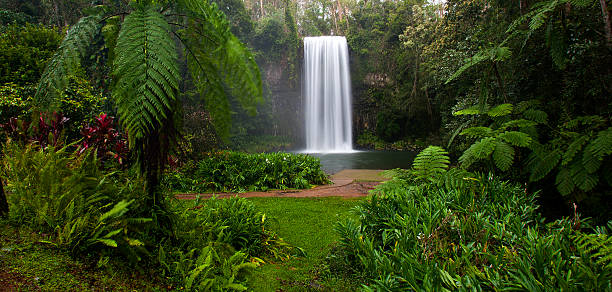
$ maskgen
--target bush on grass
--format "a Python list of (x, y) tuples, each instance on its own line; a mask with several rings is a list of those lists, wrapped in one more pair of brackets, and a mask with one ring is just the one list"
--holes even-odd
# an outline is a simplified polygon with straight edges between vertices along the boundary
[[(157, 268), (179, 288), (207, 291), (245, 290), (246, 275), (262, 261), (254, 256), (270, 255), (280, 259), (286, 258), (296, 251), (274, 233), (268, 230), (265, 215), (257, 211), (251, 202), (242, 198), (163, 202), (167, 209), (149, 213), (140, 206), (145, 194), (140, 180), (129, 180), (129, 171), (107, 173), (102, 167), (93, 149), (70, 152), (67, 147), (59, 148), (49, 145), (44, 149), (35, 144), (23, 145), (9, 140), (5, 146), (1, 169), (8, 182), (7, 190), (10, 207), (9, 222), (16, 226), (27, 226), (33, 230), (51, 235), (47, 243), (60, 248), (72, 251), (74, 255), (99, 255), (98, 263), (103, 265), (110, 262), (125, 261), (137, 266), (146, 263)], [(172, 220), (173, 224), (164, 225), (160, 216)], [(152, 219), (142, 218), (143, 214), (156, 214)], [(173, 230), (160, 230), (169, 226)]]
[(235, 152), (218, 152), (209, 154), (194, 165), (187, 166), (180, 171), (169, 173), (164, 177), (164, 185), (175, 191), (198, 192), (241, 192), (273, 189), (304, 188), (327, 183), (328, 179), (324, 172), (320, 169), (320, 161), (316, 158), (308, 155), (284, 153), (272, 153), (250, 154)]
[[(360, 278), (365, 283), (362, 290), (373, 291), (440, 290), (519, 290), (542, 291), (567, 290), (604, 291), (612, 286), (612, 267), (607, 234), (611, 231), (610, 226), (598, 228), (594, 234), (589, 228), (588, 220), (574, 216), (546, 224), (537, 211), (536, 194), (527, 192), (524, 186), (502, 181), (492, 175), (474, 174), (454, 169), (445, 171), (447, 161), (431, 169), (441, 170), (424, 172), (426, 159), (418, 159), (421, 165), (412, 170), (397, 172), (394, 179), (378, 187), (369, 199), (356, 208), (360, 221), (340, 222), (336, 228), (341, 237), (337, 250), (330, 258), (331, 267)], [(431, 152), (427, 155), (444, 158), (444, 152)]]

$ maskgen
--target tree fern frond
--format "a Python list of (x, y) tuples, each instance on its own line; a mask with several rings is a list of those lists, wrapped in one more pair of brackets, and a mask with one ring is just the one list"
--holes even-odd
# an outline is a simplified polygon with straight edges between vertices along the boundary
[(415, 174), (419, 177), (429, 177), (434, 174), (439, 173), (445, 172), (450, 162), (448, 154), (444, 149), (438, 146), (429, 146), (418, 154), (415, 158), (413, 163), (413, 167)]
[(481, 51), (476, 54), (470, 58), (466, 59), (465, 64), (463, 65), (446, 80), (445, 84), (449, 83), (458, 77), (470, 68), (480, 64), (480, 63), (489, 59), (485, 51)]
[(561, 168), (557, 174), (555, 183), (557, 187), (557, 190), (564, 196), (566, 196), (570, 194), (575, 188), (571, 173), (568, 168)]
[(466, 129), (459, 134), (462, 135), (473, 138), (481, 138), (488, 137), (492, 135), (493, 135), (493, 131), (491, 128), (487, 127), (472, 127)]
[(488, 112), (487, 110), (487, 115), (488, 115), (492, 117), (498, 117), (507, 115), (511, 113), (513, 109), (513, 105), (511, 104), (501, 104), (491, 108)]
[(506, 122), (501, 125), (499, 129), (501, 130), (505, 130), (509, 128), (519, 128), (519, 129), (531, 127), (532, 127), (538, 124), (536, 122), (524, 119), (516, 119), (518, 120), (513, 120)]
[(221, 137), (228, 137), (231, 122), (231, 115), (228, 97), (234, 97), (247, 112), (254, 114), (258, 103), (262, 101), (262, 86), (260, 73), (252, 55), (248, 50), (229, 30), (225, 16), (214, 4), (209, 4), (203, 1), (187, 0), (180, 0), (180, 4), (195, 17), (183, 34), (188, 35), (186, 44), (187, 48), (189, 68), (194, 79), (201, 82), (195, 82), (206, 101), (207, 108), (211, 114), (218, 133)]
[(585, 149), (583, 157), (583, 164), (585, 168), (589, 173), (593, 173), (598, 170), (604, 157), (612, 154), (612, 127), (607, 129), (599, 132), (597, 138), (591, 141)]
[(538, 181), (542, 179), (552, 171), (558, 164), (561, 156), (556, 148), (555, 150), (548, 152), (533, 151), (530, 155), (528, 165), (531, 174), (529, 179), (531, 182)]
[(548, 116), (546, 112), (539, 110), (531, 109), (527, 109), (522, 113), (525, 118), (529, 120), (533, 121), (539, 124), (546, 124), (547, 122)]
[(509, 143), (515, 146), (522, 147), (528, 147), (532, 141), (531, 137), (527, 134), (522, 132), (514, 131), (507, 131), (505, 132), (500, 134), (499, 137), (500, 138)]
[(481, 114), (481, 106), (479, 105), (475, 105), (468, 108), (454, 112), (453, 115), (474, 115)]
[(503, 171), (507, 171), (513, 163), (515, 152), (513, 148), (509, 145), (501, 140), (496, 141), (495, 149), (493, 152), (492, 157), (496, 165), (499, 169)]
[(571, 143), (568, 147), (566, 151), (563, 155), (563, 160), (561, 164), (562, 165), (566, 165), (570, 163), (578, 152), (582, 149), (583, 145), (587, 143), (589, 139), (590, 138), (586, 135), (581, 135)]
[(115, 51), (116, 55), (113, 74), (116, 80), (113, 90), (113, 96), (117, 103), (119, 115), (124, 126), (130, 135), (137, 138), (145, 136), (159, 129), (166, 119), (172, 118), (172, 109), (175, 103), (179, 72), (177, 64), (178, 59), (174, 42), (169, 34), (170, 27), (161, 14), (152, 7), (138, 7), (125, 18), (118, 37)]
[(563, 33), (554, 28), (553, 23), (554, 22), (550, 22), (548, 26), (546, 35), (547, 43), (550, 49), (550, 53), (554, 64), (560, 69), (564, 69), (568, 61), (566, 54), (567, 46), (563, 36)]
[(77, 23), (70, 28), (55, 54), (46, 66), (40, 80), (34, 97), (37, 105), (44, 108), (53, 109), (57, 107), (60, 94), (66, 88), (68, 77), (77, 73), (80, 67), (81, 61), (85, 56), (94, 39), (100, 30), (100, 16), (95, 15), (81, 18)]
[(575, 186), (584, 191), (589, 191), (593, 189), (597, 185), (599, 181), (599, 177), (588, 172), (584, 165), (578, 161), (571, 164), (570, 167), (570, 174), (573, 182)]
[(468, 167), (476, 161), (482, 159), (487, 158), (494, 150), (496, 145), (495, 140), (497, 139), (490, 137), (486, 137), (476, 142), (469, 147), (462, 155), (459, 159), (460, 163), (466, 168)]

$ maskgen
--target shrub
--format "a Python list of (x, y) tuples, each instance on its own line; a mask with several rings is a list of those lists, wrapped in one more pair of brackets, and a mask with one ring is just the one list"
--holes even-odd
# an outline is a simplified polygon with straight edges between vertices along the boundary
[(171, 189), (181, 191), (204, 192), (211, 191), (234, 192), (254, 191), (259, 190), (297, 188), (307, 188), (314, 184), (323, 184), (328, 182), (327, 176), (320, 168), (320, 161), (315, 157), (299, 154), (277, 153), (248, 154), (237, 152), (219, 152), (210, 153), (194, 166), (181, 172), (167, 174), (164, 179), (165, 185)]
[[(331, 266), (346, 269), (366, 283), (362, 290), (376, 291), (436, 290), (440, 289), (459, 290), (504, 290), (511, 289), (536, 291), (579, 290), (598, 291), (608, 289), (612, 283), (612, 271), (601, 258), (606, 249), (595, 243), (593, 249), (582, 248), (575, 238), (581, 234), (579, 217), (568, 218), (545, 224), (537, 212), (536, 194), (527, 192), (523, 186), (504, 182), (491, 175), (472, 175), (464, 171), (449, 171), (438, 174), (434, 182), (425, 185), (414, 180), (395, 178), (376, 189), (369, 200), (362, 203), (356, 210), (360, 222), (348, 221), (339, 223), (336, 228), (341, 237), (337, 251), (331, 259), (337, 262)], [(587, 220), (582, 220), (583, 225), (589, 224)]]
[(26, 24), (25, 26), (13, 25), (6, 26), (0, 34), (0, 83), (13, 82), (21, 86), (36, 83), (40, 77), (48, 60), (52, 57), (55, 51), (58, 47), (62, 38), (61, 34), (55, 29), (38, 25)]
[(109, 174), (101, 173), (96, 156), (92, 150), (80, 155), (68, 152), (66, 147), (60, 148), (49, 146), (43, 149), (32, 145), (22, 146), (17, 143), (8, 143), (4, 150), (3, 170), (8, 182), (7, 190), (10, 207), (9, 218), (12, 223), (18, 225), (25, 224), (39, 231), (56, 235), (53, 244), (70, 249), (74, 252), (97, 252), (107, 248), (120, 248), (122, 252), (128, 252), (137, 258), (143, 243), (134, 237), (133, 233), (139, 225), (150, 221), (150, 219), (138, 218), (131, 218), (129, 210), (136, 204), (128, 198), (133, 197), (134, 188), (124, 182), (115, 183)]

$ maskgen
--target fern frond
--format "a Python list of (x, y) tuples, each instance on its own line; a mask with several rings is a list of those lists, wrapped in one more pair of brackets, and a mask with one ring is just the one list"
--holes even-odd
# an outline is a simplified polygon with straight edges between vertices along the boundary
[(230, 26), (224, 15), (214, 3), (210, 4), (204, 1), (188, 0), (182, 0), (178, 3), (194, 18), (183, 32), (187, 36), (185, 44), (187, 48), (188, 63), (191, 74), (199, 90), (203, 96), (218, 133), (222, 137), (228, 137), (231, 121), (231, 112), (228, 97), (236, 99), (243, 109), (252, 114), (256, 114), (256, 105), (262, 101), (262, 84), (259, 69), (251, 53), (229, 30)]
[(161, 128), (164, 120), (172, 118), (173, 108), (175, 104), (178, 86), (179, 72), (177, 62), (176, 46), (169, 34), (169, 26), (161, 14), (152, 7), (141, 6), (136, 8), (132, 13), (125, 18), (118, 37), (115, 51), (116, 55), (113, 74), (116, 80), (112, 95), (117, 103), (118, 111), (122, 123), (132, 138), (141, 138)]
[(524, 119), (520, 119), (516, 120), (513, 120), (506, 122), (501, 125), (499, 129), (501, 130), (505, 130), (509, 128), (517, 128), (521, 129), (535, 126), (537, 124), (536, 122)]
[(557, 174), (555, 183), (557, 187), (557, 190), (564, 196), (566, 196), (570, 194), (575, 188), (574, 181), (573, 183), (571, 172), (566, 168), (561, 168)]
[(459, 134), (462, 135), (472, 138), (481, 138), (488, 137), (493, 135), (493, 131), (491, 128), (487, 127), (472, 127), (466, 129)]
[(454, 112), (453, 115), (457, 116), (458, 115), (474, 115), (481, 114), (481, 106), (479, 105), (475, 105), (468, 108)]
[(586, 142), (588, 142), (589, 138), (587, 135), (581, 135), (571, 143), (566, 151), (563, 155), (563, 160), (561, 164), (562, 165), (566, 165), (570, 163), (578, 152), (580, 151)]
[(593, 189), (597, 185), (599, 181), (599, 176), (593, 174), (588, 172), (584, 165), (578, 161), (571, 164), (570, 167), (570, 172), (572, 180), (575, 186), (584, 191), (589, 191)]
[(492, 157), (496, 165), (499, 169), (503, 171), (507, 171), (513, 163), (515, 152), (513, 148), (509, 145), (501, 140), (496, 141), (495, 149), (493, 152)]
[(487, 158), (494, 150), (496, 146), (495, 138), (490, 137), (486, 137), (478, 141), (473, 144), (465, 151), (459, 159), (460, 163), (466, 168), (468, 167), (476, 161)]
[(450, 162), (447, 152), (442, 148), (438, 146), (429, 146), (418, 154), (415, 158), (413, 163), (413, 167), (415, 174), (419, 177), (428, 177), (434, 174), (439, 173), (445, 172)]
[(68, 84), (68, 78), (72, 75), (76, 75), (81, 65), (81, 60), (87, 55), (87, 49), (92, 45), (94, 39), (100, 31), (100, 16), (95, 15), (82, 18), (75, 24), (68, 31), (60, 46), (52, 58), (47, 64), (39, 82), (34, 98), (38, 106), (47, 109), (55, 109), (59, 106), (58, 102), (61, 94)]
[(574, 241), (580, 250), (594, 261), (605, 269), (612, 269), (612, 237), (608, 234), (604, 233), (600, 233), (588, 234), (581, 233), (574, 237)]
[(507, 131), (505, 132), (500, 134), (498, 137), (511, 144), (515, 146), (522, 147), (528, 147), (532, 141), (531, 137), (527, 134), (522, 132), (514, 131)]
[(546, 112), (539, 110), (531, 109), (527, 109), (522, 113), (525, 118), (529, 120), (533, 121), (539, 124), (546, 124), (547, 122), (548, 116)]
[(533, 151), (530, 155), (528, 159), (528, 167), (530, 170), (530, 176), (529, 180), (532, 182), (538, 181), (542, 179), (552, 171), (558, 164), (561, 156), (556, 148), (555, 150), (549, 152)]
[(590, 173), (596, 172), (599, 168), (604, 157), (612, 154), (612, 127), (607, 129), (599, 132), (597, 138), (591, 141), (585, 149), (583, 157), (583, 164), (586, 170)]
[(511, 113), (513, 109), (513, 105), (511, 104), (501, 104), (499, 105), (494, 107), (490, 109), (486, 114), (492, 117), (496, 117), (505, 116)]
[(472, 67), (476, 66), (484, 61), (488, 60), (491, 58), (486, 54), (487, 52), (485, 51), (479, 51), (478, 53), (471, 57), (465, 60), (465, 64), (463, 65), (446, 80), (445, 84), (449, 83), (461, 75), (466, 71)]

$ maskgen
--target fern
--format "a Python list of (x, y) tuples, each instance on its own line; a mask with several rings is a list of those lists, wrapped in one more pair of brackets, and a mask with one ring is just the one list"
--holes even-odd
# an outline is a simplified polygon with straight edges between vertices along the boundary
[(495, 149), (496, 143), (496, 139), (491, 137), (486, 137), (476, 142), (469, 147), (462, 155), (459, 159), (463, 166), (467, 168), (476, 161), (488, 158)]
[(492, 136), (494, 133), (492, 129), (488, 127), (471, 127), (461, 132), (460, 135), (466, 136), (472, 138), (482, 138)]
[(612, 128), (608, 128), (607, 130), (600, 131), (597, 138), (591, 141), (585, 149), (583, 159), (583, 164), (585, 168), (589, 173), (593, 173), (598, 170), (604, 157), (612, 154)]
[(527, 134), (522, 132), (514, 131), (507, 131), (500, 134), (499, 133), (499, 138), (500, 138), (509, 143), (515, 146), (522, 147), (528, 147), (532, 141), (531, 137)]
[(257, 105), (262, 99), (262, 84), (259, 69), (253, 57), (246, 47), (230, 32), (228, 23), (224, 15), (215, 4), (209, 4), (203, 1), (184, 0), (179, 2), (192, 14), (201, 20), (193, 20), (183, 34), (186, 38), (188, 64), (193, 78), (206, 103), (207, 108), (210, 112), (217, 131), (224, 138), (228, 137), (231, 120), (231, 112), (228, 97), (234, 97), (244, 109), (251, 114), (255, 114)]
[(169, 26), (161, 14), (152, 7), (140, 6), (125, 18), (117, 40), (116, 56), (113, 73), (116, 79), (113, 96), (116, 101), (121, 121), (131, 137), (141, 139), (159, 129), (165, 120), (171, 118), (176, 98), (179, 74), (177, 63), (177, 57), (175, 44), (169, 34)]
[(581, 251), (593, 260), (596, 264), (600, 265), (603, 269), (612, 269), (612, 236), (606, 233), (598, 232), (599, 233), (590, 234), (580, 233), (574, 237), (574, 242)]
[(513, 109), (513, 105), (511, 104), (501, 104), (499, 105), (494, 107), (487, 111), (487, 115), (491, 116), (492, 117), (496, 117), (505, 116), (511, 113)]
[(93, 42), (94, 38), (98, 35), (100, 28), (100, 16), (95, 15), (82, 18), (82, 19), (70, 28), (57, 51), (46, 66), (40, 80), (34, 97), (37, 105), (44, 109), (57, 109), (60, 95), (68, 85), (68, 76), (76, 75), (80, 68), (81, 60), (87, 55), (87, 50)]
[(413, 163), (413, 167), (415, 175), (419, 178), (431, 178), (433, 175), (444, 172), (448, 169), (448, 165), (450, 162), (447, 152), (442, 148), (438, 146), (429, 146), (418, 154), (415, 158)]
[(529, 156), (527, 165), (530, 170), (530, 176), (529, 180), (532, 182), (540, 180), (550, 173), (558, 164), (560, 159), (560, 155), (557, 149), (549, 152), (546, 152), (534, 150)]
[(503, 142), (504, 141), (497, 140), (492, 156), (496, 166), (503, 171), (507, 171), (512, 164), (514, 159), (515, 153), (514, 149), (509, 145)]

